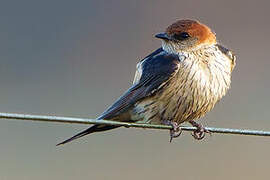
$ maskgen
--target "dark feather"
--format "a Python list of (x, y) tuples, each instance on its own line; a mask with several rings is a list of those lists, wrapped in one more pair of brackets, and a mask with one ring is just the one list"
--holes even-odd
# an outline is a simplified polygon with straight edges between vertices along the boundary
[(230, 50), (219, 44), (216, 45), (220, 51), (224, 54), (235, 63), (236, 58), (235, 53)]
[(112, 129), (118, 127), (116, 126), (100, 125), (95, 125), (93, 126), (92, 126), (89, 128), (77, 134), (66, 140), (62, 142), (57, 144), (56, 146), (62, 145), (74, 140), (89, 134), (95, 132), (104, 131)]
[[(160, 88), (177, 72), (179, 63), (179, 59), (177, 55), (170, 54), (162, 50), (162, 48), (160, 48), (145, 58), (141, 62), (141, 68), (142, 73), (140, 79), (129, 88), (118, 100), (101, 115), (98, 119), (105, 119), (109, 120), (130, 109), (136, 102), (152, 95)], [(116, 128), (119, 126), (116, 126), (95, 125), (78, 134), (63, 142), (58, 144), (58, 145), (66, 143), (86, 135), (94, 132), (103, 131)], [(129, 122), (129, 119), (124, 120)]]
[(125, 111), (135, 104), (137, 101), (150, 96), (154, 94), (165, 82), (171, 78), (178, 69), (179, 59), (177, 55), (169, 54), (160, 48), (147, 57), (141, 61), (142, 65), (142, 73), (141, 77), (137, 83), (133, 84), (133, 86), (126, 91), (123, 96), (122, 96), (109, 108), (98, 118), (102, 119), (110, 119), (116, 116)]

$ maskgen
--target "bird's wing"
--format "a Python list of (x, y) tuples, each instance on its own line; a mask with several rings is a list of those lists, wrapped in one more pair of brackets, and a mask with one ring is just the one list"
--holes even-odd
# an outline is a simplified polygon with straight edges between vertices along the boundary
[[(128, 89), (124, 95), (119, 98), (116, 102), (101, 115), (98, 119), (110, 119), (116, 116), (125, 111), (132, 106), (139, 100), (152, 95), (166, 84), (169, 80), (178, 71), (179, 67), (179, 59), (177, 55), (169, 54), (164, 51), (160, 48), (151, 54), (141, 61), (137, 67), (138, 68), (135, 77), (134, 83), (131, 88)], [(58, 144), (59, 145), (64, 144), (84, 136), (92, 133), (116, 128), (119, 126), (107, 125), (95, 125), (91, 127)]]
[(216, 45), (219, 50), (227, 57), (231, 60), (231, 72), (234, 68), (236, 63), (236, 56), (234, 52), (230, 50), (219, 44)]
[(100, 116), (99, 119), (110, 119), (116, 116), (125, 111), (139, 100), (152, 95), (159, 89), (163, 87), (170, 78), (174, 76), (174, 74), (178, 71), (179, 65), (179, 59), (177, 55), (167, 53), (160, 48), (145, 58), (138, 64), (137, 69), (132, 87), (127, 90), (119, 99)]

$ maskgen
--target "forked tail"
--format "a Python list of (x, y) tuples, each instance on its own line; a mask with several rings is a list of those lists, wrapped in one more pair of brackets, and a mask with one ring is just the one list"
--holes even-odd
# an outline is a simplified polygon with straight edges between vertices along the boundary
[(82, 137), (89, 134), (96, 132), (104, 131), (112, 129), (119, 127), (120, 126), (116, 126), (100, 125), (95, 125), (81, 132), (66, 140), (56, 145), (57, 146), (65, 144), (74, 140)]

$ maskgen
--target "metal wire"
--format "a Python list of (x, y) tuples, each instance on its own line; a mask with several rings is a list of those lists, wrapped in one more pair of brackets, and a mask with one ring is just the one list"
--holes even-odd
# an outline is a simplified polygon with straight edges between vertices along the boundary
[[(141, 128), (158, 129), (170, 129), (173, 127), (166, 125), (142, 124), (136, 123), (116, 122), (117, 121), (101, 120), (84, 118), (66, 117), (57, 116), (35, 115), (26, 114), (6, 113), (1, 113), (0, 111), (0, 119), (7, 119), (22, 120), (33, 121), (54, 122), (64, 123), (85, 124), (103, 124), (108, 125), (123, 126), (128, 128), (131, 127)], [(205, 129), (213, 133), (228, 134), (250, 135), (259, 136), (270, 136), (270, 131), (253, 130), (241, 129), (218, 128), (212, 127), (205, 127)], [(193, 131), (197, 129), (194, 127), (190, 127), (182, 126), (181, 129), (185, 131)]]

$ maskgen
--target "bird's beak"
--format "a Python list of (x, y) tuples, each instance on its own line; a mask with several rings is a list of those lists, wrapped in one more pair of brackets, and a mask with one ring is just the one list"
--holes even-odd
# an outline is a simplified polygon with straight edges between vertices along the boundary
[(170, 36), (169, 37), (167, 33), (158, 33), (160, 34), (156, 34), (155, 37), (160, 39), (167, 40), (172, 40)]

